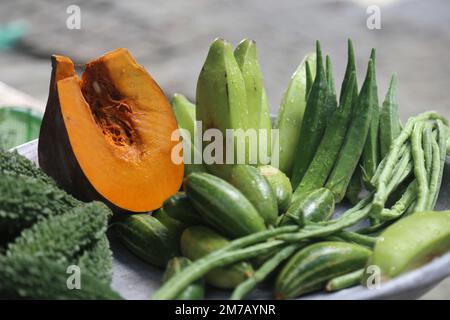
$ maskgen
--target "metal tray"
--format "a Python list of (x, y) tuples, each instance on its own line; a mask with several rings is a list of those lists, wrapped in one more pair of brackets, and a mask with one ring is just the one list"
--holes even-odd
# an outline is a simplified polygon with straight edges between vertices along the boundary
[[(419, 297), (431, 289), (450, 274), (450, 252), (445, 255), (435, 259), (422, 267), (398, 277), (388, 282), (381, 284), (380, 288), (371, 290), (357, 286), (334, 293), (328, 293), (320, 292), (301, 297), (300, 299), (411, 299)], [(153, 293), (161, 284), (162, 271), (143, 262), (132, 254), (115, 238), (114, 234), (109, 233), (114, 259), (112, 286), (126, 299), (149, 299)], [(450, 209), (450, 158), (447, 158), (441, 190), (437, 205), (436, 210)], [(19, 153), (37, 163), (37, 139), (16, 148)], [(258, 299), (271, 299), (270, 289), (262, 287), (254, 292), (251, 298)], [(229, 292), (210, 289), (207, 293), (208, 298), (215, 299), (225, 299), (229, 296)], [(344, 205), (337, 207), (337, 215), (345, 209)]]

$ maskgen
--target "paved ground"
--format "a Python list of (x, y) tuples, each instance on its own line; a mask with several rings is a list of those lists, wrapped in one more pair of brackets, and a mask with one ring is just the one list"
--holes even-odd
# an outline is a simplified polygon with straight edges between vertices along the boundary
[[(392, 0), (377, 1), (367, 0), (344, 1), (316, 0), (304, 1), (292, 0), (274, 1), (268, 0), (222, 1), (200, 0), (190, 1), (176, 0), (140, 1), (136, 0), (66, 1), (3, 0), (0, 5), (0, 25), (19, 20), (29, 25), (28, 32), (15, 49), (0, 51), (0, 80), (25, 92), (44, 102), (46, 100), (50, 73), (49, 55), (53, 53), (66, 54), (81, 65), (88, 60), (116, 47), (127, 47), (151, 73), (168, 95), (179, 91), (195, 98), (196, 80), (210, 43), (214, 38), (220, 36), (236, 44), (245, 36), (257, 41), (261, 63), (272, 111), (276, 111), (291, 74), (305, 54), (314, 49), (314, 40), (319, 39), (325, 52), (331, 54), (337, 78), (341, 79), (346, 63), (346, 40), (349, 36), (354, 40), (358, 61), (360, 84), (371, 46), (377, 48), (377, 66), (380, 97), (383, 98), (390, 73), (397, 72), (399, 76), (399, 100), (402, 118), (430, 109), (438, 110), (450, 118), (450, 100), (447, 96), (450, 86), (450, 2), (445, 0), (412, 1)], [(369, 30), (366, 26), (366, 5), (381, 3), (381, 30)], [(66, 7), (76, 3), (81, 9), (81, 30), (67, 30), (66, 25)], [(450, 280), (426, 297), (450, 299)]]

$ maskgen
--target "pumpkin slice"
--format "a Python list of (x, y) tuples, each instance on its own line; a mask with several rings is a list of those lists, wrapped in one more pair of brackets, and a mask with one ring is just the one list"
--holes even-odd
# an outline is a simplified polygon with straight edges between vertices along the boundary
[(183, 172), (183, 164), (175, 164), (171, 158), (172, 149), (178, 142), (171, 139), (172, 134), (178, 127), (169, 103), (163, 92), (149, 74), (134, 59), (126, 49), (117, 49), (87, 64), (81, 80), (77, 76), (70, 58), (59, 56), (52, 56), (53, 69), (49, 97), (40, 133), (39, 150), (39, 162), (42, 169), (51, 176), (66, 190), (82, 200), (103, 200), (114, 209), (136, 212), (150, 211), (159, 208), (164, 200), (178, 191), (182, 182)]

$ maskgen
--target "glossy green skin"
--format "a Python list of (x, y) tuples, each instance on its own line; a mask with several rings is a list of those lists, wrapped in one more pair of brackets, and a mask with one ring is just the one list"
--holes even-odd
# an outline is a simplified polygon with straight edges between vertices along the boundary
[(379, 106), (378, 97), (378, 91), (376, 81), (376, 76), (375, 72), (376, 68), (375, 61), (375, 51), (376, 50), (372, 49), (371, 56), (373, 63), (373, 78), (371, 82), (372, 89), (372, 93), (369, 102), (371, 110), (371, 122), (369, 131), (362, 155), (363, 175), (363, 180), (366, 184), (370, 186), (370, 182), (377, 168), (380, 161), (379, 131), (380, 110)]
[(165, 200), (162, 207), (167, 214), (171, 218), (179, 221), (188, 226), (193, 225), (200, 225), (204, 223), (198, 212), (196, 211), (191, 202), (185, 193), (186, 192), (179, 192)]
[(302, 61), (292, 76), (282, 101), (276, 122), (275, 128), (279, 130), (279, 146), (273, 142), (273, 152), (279, 152), (279, 169), (288, 176), (291, 177), (294, 159), (299, 140), (306, 104), (306, 98), (307, 93), (306, 84), (306, 61), (308, 61), (311, 69), (311, 77), (315, 77), (315, 69), (316, 55), (313, 53), (306, 56)]
[[(196, 117), (197, 121), (202, 121), (202, 130), (204, 133), (207, 129), (214, 128), (220, 130), (225, 138), (226, 129), (240, 129), (247, 130), (249, 127), (249, 120), (245, 84), (243, 76), (234, 56), (232, 46), (223, 39), (217, 38), (211, 45), (205, 62), (200, 73), (197, 84), (196, 97)], [(207, 165), (208, 170), (218, 176), (227, 177), (229, 166), (217, 164)], [(202, 143), (204, 149), (210, 142), (206, 141)], [(246, 159), (248, 159), (248, 149), (246, 152)], [(226, 156), (224, 153), (224, 161)]]
[[(314, 222), (326, 221), (330, 219), (333, 214), (335, 206), (334, 198), (333, 193), (329, 190), (325, 188), (321, 188), (311, 192), (304, 197), (294, 201), (289, 208), (285, 214), (290, 215), (297, 217), (301, 221), (307, 220)], [(291, 224), (287, 222), (291, 219), (287, 216), (282, 220), (281, 225)]]
[(291, 202), (292, 194), (292, 187), (290, 182), (287, 176), (281, 171), (276, 168), (269, 165), (257, 167), (265, 178), (266, 178), (270, 185), (277, 201), (278, 208), (279, 212), (285, 212), (289, 206)]
[[(200, 279), (186, 287), (176, 298), (176, 300), (200, 300), (204, 299), (205, 292), (204, 283), (203, 279)], [(188, 258), (182, 257), (173, 257), (168, 263), (165, 271), (163, 277), (163, 283), (167, 281), (172, 277), (181, 271), (192, 263)]]
[[(248, 111), (248, 124), (250, 128), (258, 129), (261, 128), (267, 129), (269, 135), (260, 139), (258, 134), (258, 148), (256, 148), (257, 154), (252, 155), (253, 159), (257, 161), (257, 163), (261, 163), (259, 152), (260, 147), (264, 147), (268, 152), (269, 157), (271, 149), (270, 146), (271, 123), (268, 105), (267, 98), (263, 83), (263, 79), (257, 55), (256, 44), (253, 40), (245, 39), (239, 43), (234, 52), (234, 55), (241, 71), (245, 83)], [(255, 164), (253, 161), (249, 163)]]
[(325, 186), (332, 191), (335, 197), (335, 201), (338, 203), (344, 198), (348, 185), (361, 157), (370, 127), (372, 111), (373, 91), (374, 69), (372, 60), (370, 60), (366, 77), (355, 107), (351, 124), (347, 132), (346, 137), (341, 149), (333, 170)]
[(252, 234), (266, 229), (263, 219), (255, 208), (247, 198), (236, 188), (224, 180), (210, 174), (202, 173), (194, 173), (186, 178), (184, 184), (186, 193), (193, 205), (200, 214), (206, 223), (230, 238), (236, 238)]
[(251, 203), (255, 208), (261, 217), (263, 218), (266, 225), (273, 225), (278, 217), (278, 209), (277, 200), (271, 187), (271, 186), (267, 180), (260, 172), (257, 168), (247, 165), (235, 165), (231, 171), (229, 182), (240, 191)]
[[(379, 239), (375, 245), (373, 255), (366, 266), (374, 265), (378, 266), (381, 271), (382, 280), (387, 280), (397, 276), (402, 273), (418, 267), (428, 262), (434, 258), (450, 250), (450, 211), (442, 212), (425, 212), (415, 213), (396, 222), (390, 226), (380, 234)], [(364, 277), (368, 277), (367, 272)]]
[(184, 177), (194, 172), (206, 172), (206, 168), (202, 163), (198, 164), (194, 163), (195, 154), (199, 152), (195, 147), (194, 144), (196, 132), (195, 122), (196, 116), (196, 106), (192, 103), (184, 96), (176, 93), (173, 97), (171, 102), (172, 106), (179, 128), (187, 130), (189, 133), (191, 140), (187, 142), (189, 150), (191, 157), (191, 163), (184, 163)]
[(293, 197), (294, 201), (300, 198), (306, 194), (325, 185), (327, 179), (332, 171), (342, 145), (345, 139), (346, 133), (351, 121), (353, 100), (353, 89), (356, 84), (355, 78), (355, 74), (353, 73), (343, 99), (341, 106), (335, 110), (328, 124), (323, 137), (311, 163), (308, 168), (301, 182), (295, 191)]
[(145, 261), (153, 265), (160, 267), (165, 267), (168, 261), (173, 257), (180, 255), (179, 241), (178, 237), (165, 226), (157, 219), (147, 214), (134, 214), (126, 217), (121, 221), (115, 224), (115, 229), (124, 245), (129, 248), (132, 252)]
[(391, 78), (389, 88), (386, 94), (385, 100), (384, 100), (380, 115), (380, 143), (381, 159), (383, 159), (389, 151), (392, 141), (397, 138), (401, 131), (400, 121), (398, 108), (398, 104), (395, 96), (396, 92), (396, 88), (397, 78), (395, 74)]
[[(197, 260), (210, 253), (226, 246), (230, 242), (226, 238), (206, 227), (200, 226), (193, 226), (186, 229), (181, 236), (181, 250), (183, 255), (194, 261)], [(240, 262), (229, 266), (216, 268), (210, 271), (205, 275), (205, 279), (208, 284), (221, 289), (230, 289), (235, 287), (253, 274), (253, 267), (247, 262)]]
[(259, 121), (259, 129), (266, 129), (266, 135), (259, 136), (259, 164), (268, 164), (262, 160), (266, 160), (260, 158), (261, 154), (267, 154), (267, 156), (271, 156), (272, 150), (272, 124), (266, 91), (263, 87), (261, 109)]
[(306, 293), (321, 289), (326, 285), (327, 281), (340, 275), (346, 274), (361, 268), (365, 265), (372, 251), (360, 245), (342, 242), (319, 242), (308, 246), (297, 252), (285, 265), (278, 275), (275, 283), (274, 296), (278, 299), (294, 298)]
[(152, 216), (159, 220), (167, 229), (177, 237), (179, 237), (184, 229), (186, 228), (186, 225), (179, 221), (175, 219), (174, 219), (167, 214), (163, 208), (161, 208), (156, 211), (152, 213)]
[(316, 53), (317, 59), (316, 72), (316, 76), (307, 100), (304, 115), (303, 122), (300, 131), (300, 135), (299, 142), (297, 146), (294, 158), (293, 170), (291, 177), (291, 182), (294, 189), (299, 185), (308, 167), (311, 162), (323, 136), (329, 117), (334, 110), (331, 104), (327, 103), (328, 95), (328, 86), (320, 45), (317, 41), (317, 49)]

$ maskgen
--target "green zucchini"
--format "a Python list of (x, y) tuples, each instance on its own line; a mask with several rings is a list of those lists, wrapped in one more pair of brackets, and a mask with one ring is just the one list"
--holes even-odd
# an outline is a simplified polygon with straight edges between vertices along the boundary
[(184, 148), (186, 155), (190, 155), (189, 161), (184, 160), (184, 167), (185, 169), (184, 176), (186, 176), (193, 172), (206, 172), (206, 168), (204, 167), (202, 163), (195, 163), (195, 159), (199, 157), (199, 150), (195, 147), (196, 131), (196, 123), (195, 121), (196, 117), (195, 110), (196, 106), (188, 100), (185, 96), (176, 93), (173, 97), (171, 102), (172, 106), (179, 128), (182, 129), (187, 130), (190, 136), (190, 140), (183, 140), (183, 148)]
[(125, 217), (114, 225), (114, 227), (121, 241), (137, 256), (150, 264), (160, 267), (165, 267), (170, 259), (180, 255), (179, 238), (174, 235), (166, 226), (157, 219), (147, 214), (134, 214)]
[(372, 89), (372, 93), (369, 101), (371, 110), (371, 120), (370, 127), (366, 142), (364, 148), (362, 156), (363, 180), (370, 187), (370, 182), (377, 168), (380, 161), (379, 138), (378, 140), (379, 134), (378, 133), (379, 129), (380, 111), (378, 99), (378, 93), (376, 81), (376, 76), (375, 49), (372, 49), (370, 58), (373, 62), (373, 74), (371, 83)]
[[(394, 223), (381, 233), (375, 245), (373, 254), (366, 267), (374, 265), (380, 269), (382, 281), (395, 277), (402, 273), (416, 268), (449, 251), (450, 247), (450, 211), (436, 212), (429, 212), (423, 212), (415, 213)], [(367, 284), (367, 280), (371, 273), (366, 271), (364, 274), (363, 285)]]
[[(203, 279), (200, 279), (186, 287), (176, 298), (176, 300), (200, 300), (204, 299), (205, 292), (204, 283)], [(192, 263), (188, 258), (182, 257), (173, 257), (168, 263), (165, 271), (163, 277), (162, 282), (164, 283), (177, 274)]]
[(289, 206), (291, 202), (292, 192), (292, 187), (288, 178), (283, 172), (276, 168), (269, 165), (265, 165), (258, 167), (263, 176), (266, 178), (269, 183), (276, 198), (279, 212), (285, 212)]
[(185, 178), (185, 187), (186, 193), (193, 205), (205, 221), (208, 224), (225, 235), (234, 238), (245, 236), (266, 229), (263, 219), (255, 208), (247, 198), (237, 189), (226, 181), (207, 173), (194, 173)]
[(347, 130), (350, 124), (352, 113), (352, 107), (354, 95), (353, 90), (356, 81), (356, 77), (353, 72), (349, 80), (350, 82), (347, 87), (347, 90), (344, 94), (342, 105), (334, 111), (332, 118), (330, 120), (316, 153), (303, 178), (294, 193), (293, 197), (294, 201), (306, 194), (314, 190), (324, 186), (333, 168), (346, 135)]
[[(229, 240), (210, 229), (202, 226), (193, 226), (187, 228), (183, 233), (181, 237), (181, 250), (183, 255), (194, 261), (199, 259), (213, 252), (222, 248), (228, 244)], [(253, 274), (253, 267), (247, 262), (240, 262), (224, 267), (219, 267), (210, 271), (205, 275), (205, 279), (208, 284), (221, 289), (230, 289), (235, 287)]]
[(291, 176), (296, 150), (299, 142), (300, 132), (304, 116), (306, 101), (305, 97), (307, 92), (306, 86), (307, 82), (306, 69), (306, 61), (310, 66), (311, 76), (315, 78), (315, 62), (316, 58), (315, 54), (308, 54), (302, 61), (292, 76), (287, 89), (283, 97), (277, 119), (275, 125), (275, 129), (278, 129), (279, 137), (278, 141), (280, 145), (276, 145), (276, 140), (274, 141), (272, 150), (279, 153), (279, 164), (278, 168), (289, 177)]
[(357, 166), (365, 145), (370, 127), (372, 111), (372, 104), (374, 100), (373, 95), (374, 65), (371, 59), (369, 61), (366, 78), (359, 94), (357, 103), (354, 110), (351, 124), (348, 130), (342, 147), (332, 172), (325, 186), (333, 192), (337, 203), (341, 201), (344, 196), (351, 178)]
[(309, 193), (303, 197), (293, 201), (286, 213), (285, 218), (282, 220), (281, 225), (290, 224), (291, 216), (294, 220), (302, 222), (306, 220), (314, 222), (326, 221), (330, 219), (334, 211), (335, 206), (333, 193), (329, 190), (325, 188), (320, 188)]
[(316, 67), (317, 73), (307, 100), (304, 115), (302, 126), (301, 126), (299, 142), (295, 152), (293, 169), (291, 177), (291, 182), (294, 189), (298, 186), (315, 154), (325, 130), (329, 116), (334, 111), (330, 104), (327, 103), (328, 91), (328, 86), (319, 42), (315, 43), (317, 47), (316, 51), (317, 63)]
[(188, 226), (193, 225), (199, 225), (203, 224), (203, 221), (198, 213), (193, 206), (191, 202), (185, 193), (186, 192), (179, 192), (165, 200), (162, 207), (167, 214), (171, 218), (179, 221)]
[(278, 217), (278, 209), (277, 200), (268, 181), (257, 168), (247, 165), (235, 165), (231, 171), (229, 182), (241, 192), (251, 203), (255, 208), (261, 217), (263, 218), (266, 225), (273, 225)]
[(397, 81), (397, 77), (394, 73), (391, 77), (389, 88), (386, 94), (385, 100), (384, 100), (380, 115), (380, 143), (381, 159), (383, 159), (389, 151), (392, 141), (400, 134), (401, 130), (398, 107), (398, 104), (395, 97)]
[(326, 284), (329, 280), (341, 275), (363, 268), (371, 254), (371, 250), (363, 246), (342, 242), (319, 242), (306, 247), (297, 252), (285, 265), (278, 275), (275, 284), (275, 290), (274, 294), (276, 299), (294, 298), (306, 293), (321, 289), (323, 289)]

